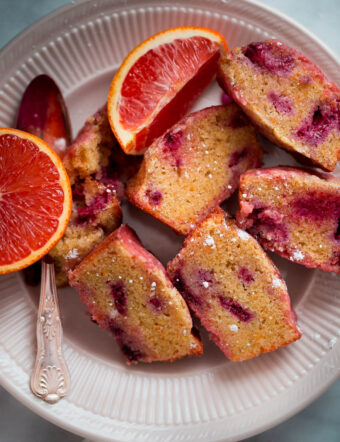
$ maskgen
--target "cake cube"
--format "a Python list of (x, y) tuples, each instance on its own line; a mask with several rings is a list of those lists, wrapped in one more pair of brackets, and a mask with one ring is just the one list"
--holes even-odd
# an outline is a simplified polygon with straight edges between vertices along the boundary
[(187, 306), (182, 297), (173, 286), (162, 265), (151, 253), (144, 249), (133, 230), (125, 224), (112, 233), (91, 252), (74, 270), (69, 272), (69, 284), (76, 289), (82, 302), (86, 305), (94, 320), (98, 323), (101, 328), (111, 331), (115, 336), (121, 350), (129, 363), (160, 361), (172, 361), (187, 355), (199, 355), (203, 352), (200, 340), (193, 331), (192, 320)]
[(231, 361), (242, 361), (276, 349), (299, 339), (301, 335), (296, 323), (296, 315), (292, 308), (286, 286), (278, 270), (255, 239), (245, 231), (238, 228), (235, 221), (219, 208), (212, 212), (186, 239), (180, 253), (168, 264), (167, 269), (171, 279), (201, 323), (208, 331), (211, 338)]
[(220, 59), (218, 70), (218, 80), (224, 90), (239, 104), (250, 119), (267, 138), (281, 147), (296, 154), (305, 162), (313, 163), (327, 171), (332, 171), (340, 157), (340, 133), (339, 129), (340, 103), (340, 89), (333, 83), (328, 80), (318, 67), (302, 54), (280, 41), (274, 39), (265, 41), (252, 43), (242, 47), (237, 47)]
[(57, 287), (62, 287), (68, 284), (67, 272), (83, 260), (87, 254), (103, 240), (105, 236), (114, 230), (120, 225), (122, 217), (122, 213), (120, 205), (110, 184), (106, 185), (89, 177), (84, 180), (72, 186), (72, 192), (73, 202), (71, 218), (63, 236), (53, 249), (48, 253), (54, 260), (56, 276), (56, 281)]
[(262, 150), (256, 138), (255, 131), (237, 105), (231, 104), (223, 106), (215, 106), (201, 110), (186, 117), (155, 141), (146, 152), (139, 172), (127, 185), (127, 198), (134, 204), (169, 226), (178, 233), (186, 235), (217, 206), (234, 192), (238, 186), (240, 174), (250, 168), (258, 167), (261, 163)]
[(140, 165), (141, 157), (132, 157), (124, 153), (120, 147), (111, 130), (107, 116), (106, 105), (104, 105), (93, 115), (87, 119), (71, 146), (69, 146), (65, 155), (63, 162), (69, 176), (72, 185), (78, 181), (90, 176), (94, 177), (99, 180), (104, 184), (110, 184), (116, 187), (116, 195), (119, 200), (124, 196), (124, 187), (123, 183), (136, 173)]
[(311, 268), (319, 268), (326, 271), (340, 273), (340, 180), (328, 174), (288, 167), (276, 167), (265, 169), (257, 169), (249, 171), (242, 175), (240, 180), (239, 199), (240, 208), (237, 214), (238, 225), (247, 230), (266, 248), (292, 261)]

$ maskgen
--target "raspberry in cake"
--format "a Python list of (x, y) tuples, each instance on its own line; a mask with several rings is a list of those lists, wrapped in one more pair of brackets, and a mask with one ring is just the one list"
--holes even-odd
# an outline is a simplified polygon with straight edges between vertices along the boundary
[(188, 309), (182, 297), (171, 283), (161, 263), (143, 247), (132, 229), (127, 226), (123, 225), (111, 234), (78, 265), (74, 270), (69, 272), (70, 285), (76, 289), (82, 301), (88, 308), (94, 320), (104, 329), (112, 332), (129, 363), (136, 362), (171, 361), (187, 355), (201, 355), (202, 347), (200, 340), (192, 333), (192, 320)]
[(228, 216), (218, 207), (214, 212), (203, 221), (186, 239), (180, 252), (167, 266), (168, 273), (176, 288), (180, 291), (190, 307), (209, 333), (211, 338), (232, 361), (242, 361), (276, 349), (299, 339), (301, 335), (296, 324), (296, 316), (291, 306), (286, 286), (278, 270), (255, 239), (246, 232), (237, 227), (236, 222)]
[(146, 152), (139, 172), (127, 184), (127, 198), (137, 206), (171, 227), (180, 234), (187, 234), (219, 204), (230, 196), (238, 186), (240, 174), (250, 168), (258, 167), (261, 162), (262, 150), (256, 138), (255, 131), (236, 103), (223, 106), (215, 106), (201, 110), (186, 117), (155, 141)]
[(240, 180), (239, 197), (240, 208), (237, 217), (239, 226), (247, 230), (266, 248), (280, 255), (304, 266), (333, 272), (340, 273), (340, 180), (324, 173), (317, 173), (303, 169), (298, 169), (287, 167), (275, 167), (249, 171), (242, 175)]
[(332, 171), (340, 157), (340, 90), (334, 83), (330, 82), (316, 65), (296, 50), (277, 40), (270, 40), (261, 42), (252, 43), (246, 46), (236, 48), (219, 60), (218, 79), (222, 87), (242, 108), (263, 135), (278, 145), (296, 154), (302, 159), (312, 162), (325, 170)]

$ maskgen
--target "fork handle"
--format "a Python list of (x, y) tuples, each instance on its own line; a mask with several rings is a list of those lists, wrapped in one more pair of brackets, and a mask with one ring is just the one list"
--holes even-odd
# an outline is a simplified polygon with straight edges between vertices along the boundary
[(36, 332), (37, 340), (37, 351), (36, 358), (31, 378), (31, 390), (35, 395), (49, 403), (53, 404), (66, 395), (69, 386), (70, 380), (68, 369), (64, 357), (62, 346), (62, 328), (60, 318), (60, 314), (56, 290), (54, 265), (48, 257), (42, 260), (42, 272), (40, 297)]

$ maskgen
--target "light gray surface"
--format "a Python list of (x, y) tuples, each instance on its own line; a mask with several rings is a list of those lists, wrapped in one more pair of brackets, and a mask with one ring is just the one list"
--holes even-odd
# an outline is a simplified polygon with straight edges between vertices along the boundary
[[(271, 441), (280, 442), (288, 441), (301, 442), (340, 442), (340, 379), (322, 396), (311, 405), (294, 417), (272, 429), (247, 440), (249, 442), (267, 442)], [(0, 442), (75, 442), (83, 439), (57, 427), (34, 414), (18, 402), (0, 387)], [(265, 0), (261, 2), (281, 11), (295, 19), (314, 33), (339, 55), (340, 53), (340, 36), (339, 32), (340, 20), (340, 0)], [(64, 0), (0, 0), (0, 47), (2, 47), (19, 32), (46, 14), (69, 2)]]

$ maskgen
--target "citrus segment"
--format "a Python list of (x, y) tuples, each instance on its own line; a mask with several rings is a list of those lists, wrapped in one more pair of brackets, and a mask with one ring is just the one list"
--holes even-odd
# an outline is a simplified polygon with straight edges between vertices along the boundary
[[(154, 110), (167, 93), (177, 92), (179, 87), (195, 74), (198, 68), (208, 62), (212, 57), (216, 60), (216, 56), (219, 52), (218, 44), (202, 37), (192, 37), (187, 39), (178, 39), (170, 43), (163, 44), (157, 48), (152, 49), (140, 57), (138, 61), (132, 66), (127, 75), (122, 86), (119, 107), (119, 115), (122, 126), (127, 129), (137, 129)], [(135, 104), (138, 99), (138, 105)]]
[(209, 29), (188, 27), (170, 29), (152, 37), (135, 48), (126, 58), (112, 81), (108, 101), (108, 113), (111, 126), (124, 151), (131, 154), (141, 154), (151, 142), (182, 117), (190, 108), (203, 91), (213, 79), (217, 68), (217, 62), (221, 53), (227, 50), (227, 46), (223, 36)]
[(15, 129), (0, 129), (0, 274), (7, 273), (21, 269), (35, 262), (48, 252), (61, 237), (67, 225), (70, 216), (72, 202), (70, 184), (65, 170), (60, 159), (49, 146), (37, 137)]

